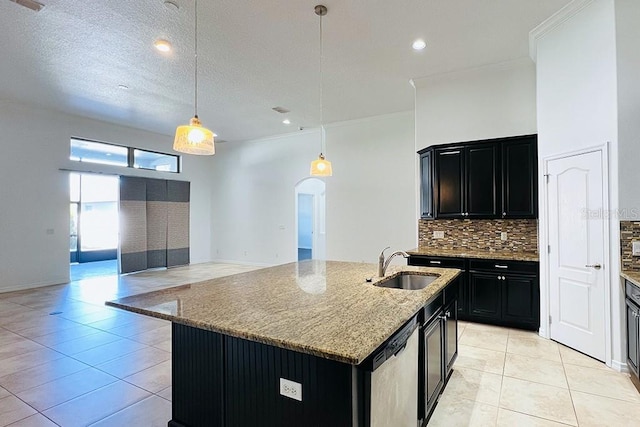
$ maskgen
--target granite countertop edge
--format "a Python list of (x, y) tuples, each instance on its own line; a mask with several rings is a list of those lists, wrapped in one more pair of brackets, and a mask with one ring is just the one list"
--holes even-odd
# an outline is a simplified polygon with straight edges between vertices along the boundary
[(527, 252), (523, 251), (517, 252), (481, 250), (462, 249), (450, 249), (420, 248), (420, 247), (405, 251), (411, 255), (445, 257), (476, 259), (493, 259), (518, 261), (537, 262), (539, 261), (539, 255), (535, 252)]
[(624, 270), (620, 271), (620, 276), (629, 281), (633, 283), (635, 286), (640, 287), (640, 271)]
[[(395, 332), (392, 332), (385, 337), (381, 336), (371, 340), (369, 345), (356, 351), (340, 351), (340, 345), (318, 347), (307, 341), (300, 340), (296, 342), (237, 327), (225, 327), (214, 322), (199, 321), (178, 315), (174, 315), (135, 306), (126, 302), (130, 298), (143, 298), (147, 295), (155, 297), (159, 295), (180, 292), (183, 287), (186, 291), (192, 286), (204, 284), (209, 281), (203, 281), (193, 285), (187, 284), (106, 302), (106, 305), (188, 326), (210, 331), (222, 334), (317, 356), (327, 359), (358, 366), (362, 363)], [(425, 288), (421, 290), (405, 290), (376, 287), (382, 295), (386, 293), (405, 293), (410, 292), (417, 297), (412, 308), (413, 313), (408, 316), (399, 314), (387, 324), (389, 330), (396, 331), (412, 318), (443, 289), (460, 274), (460, 270), (452, 268), (440, 268), (394, 265), (389, 267), (389, 272), (386, 277), (373, 277), (371, 282), (363, 285), (368, 286), (373, 286), (377, 283), (397, 276), (406, 271), (420, 275), (436, 275), (440, 276)], [(214, 280), (218, 283), (224, 283), (225, 276)], [(238, 275), (225, 277), (230, 278)]]

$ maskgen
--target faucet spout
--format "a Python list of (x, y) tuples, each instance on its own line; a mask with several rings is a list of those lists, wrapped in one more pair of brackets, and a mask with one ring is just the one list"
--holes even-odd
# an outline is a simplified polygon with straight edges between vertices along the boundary
[(384, 277), (387, 269), (392, 259), (396, 256), (402, 256), (407, 259), (410, 255), (403, 251), (397, 251), (392, 253), (385, 261), (384, 252), (386, 249), (390, 249), (387, 246), (381, 253), (379, 257), (378, 270), (378, 277)]

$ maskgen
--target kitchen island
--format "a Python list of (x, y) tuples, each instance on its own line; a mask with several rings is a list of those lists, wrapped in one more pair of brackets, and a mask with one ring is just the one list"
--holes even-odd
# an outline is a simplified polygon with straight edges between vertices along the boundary
[[(376, 351), (388, 343), (395, 333), (424, 320), (424, 308), (442, 297), (449, 284), (459, 275), (459, 270), (408, 266), (391, 266), (385, 278), (375, 277), (377, 265), (327, 261), (303, 261), (124, 298), (106, 304), (127, 310), (172, 321), (173, 413), (169, 426), (243, 426), (247, 425), (363, 426), (377, 425), (371, 414), (371, 372), (376, 369)], [(375, 286), (377, 282), (399, 275), (404, 272), (437, 277), (430, 285), (420, 290), (391, 289)], [(393, 395), (393, 384), (389, 384), (389, 394)]]

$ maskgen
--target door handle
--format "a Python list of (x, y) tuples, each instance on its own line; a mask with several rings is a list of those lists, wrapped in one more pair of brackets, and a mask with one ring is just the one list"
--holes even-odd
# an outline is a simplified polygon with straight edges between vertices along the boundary
[(603, 267), (602, 266), (601, 264), (594, 264), (590, 265), (585, 265), (585, 267), (589, 268), (593, 268), (597, 270), (599, 270)]

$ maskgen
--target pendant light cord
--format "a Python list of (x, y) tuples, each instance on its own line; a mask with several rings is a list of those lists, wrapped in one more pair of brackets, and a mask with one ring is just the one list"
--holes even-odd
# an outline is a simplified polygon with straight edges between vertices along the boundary
[(194, 33), (195, 45), (195, 71), (194, 69), (195, 85), (194, 102), (195, 108), (195, 117), (198, 118), (198, 8), (198, 4), (197, 0), (195, 0), (195, 29)]
[(320, 14), (320, 21), (319, 25), (320, 37), (320, 70), (319, 87), (320, 109), (320, 116), (321, 146), (321, 153), (323, 152), (324, 138), (325, 140), (324, 132), (323, 109), (323, 30), (322, 21), (324, 15)]

